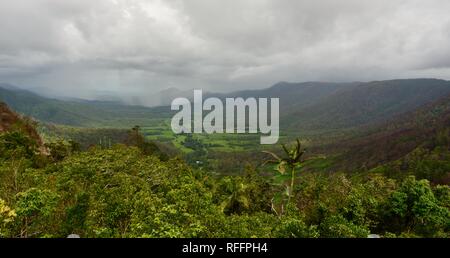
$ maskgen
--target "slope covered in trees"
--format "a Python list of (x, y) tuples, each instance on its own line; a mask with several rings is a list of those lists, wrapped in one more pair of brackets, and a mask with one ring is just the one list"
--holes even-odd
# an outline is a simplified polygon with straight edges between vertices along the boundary
[[(73, 233), (85, 237), (367, 237), (371, 232), (386, 237), (450, 237), (450, 188), (445, 185), (430, 185), (429, 180), (418, 180), (411, 176), (395, 179), (390, 179), (377, 172), (350, 175), (343, 173), (309, 173), (302, 170), (303, 160), (296, 161), (296, 177), (292, 181), (290, 174), (285, 174), (282, 162), (273, 173), (248, 166), (245, 173), (239, 176), (216, 177), (201, 169), (193, 169), (178, 158), (165, 159), (153, 152), (147, 152), (137, 129), (132, 131), (132, 140), (136, 142), (136, 146), (115, 145), (110, 148), (98, 146), (85, 151), (74, 149), (59, 156), (49, 155), (39, 151), (37, 142), (26, 132), (12, 128), (0, 133), (0, 237), (63, 237)], [(287, 197), (285, 185), (287, 175), (291, 186)]]
[(129, 125), (158, 125), (162, 120), (171, 117), (170, 109), (160, 108), (150, 108), (139, 106), (130, 106), (116, 102), (106, 101), (66, 100), (60, 100), (43, 97), (32, 92), (9, 87), (3, 89), (0, 84), (0, 100), (6, 103), (17, 112), (30, 116), (42, 122), (81, 127), (97, 127), (120, 128), (129, 128)]
[(410, 79), (408, 80), (402, 80), (380, 81), (359, 84), (343, 88), (309, 106), (291, 112), (287, 114), (284, 126), (289, 131), (293, 130), (299, 133), (313, 131), (327, 131), (340, 130), (369, 125), (388, 121), (397, 116), (414, 110), (422, 106), (438, 100), (450, 94), (450, 82), (442, 80), (428, 79)]
[[(396, 116), (414, 110), (450, 94), (450, 82), (445, 80), (427, 79), (408, 79), (370, 82), (336, 83), (315, 82), (299, 83), (291, 83), (281, 82), (267, 89), (255, 90), (247, 90), (226, 94), (207, 93), (204, 97), (214, 97), (224, 98), (229, 97), (280, 98), (280, 125), (283, 133), (291, 135), (318, 135), (326, 133), (327, 137), (332, 133), (337, 133), (358, 127), (390, 120)], [(138, 106), (130, 106), (115, 102), (101, 101), (69, 100), (59, 100), (46, 98), (27, 91), (15, 89), (10, 87), (4, 88), (0, 87), (0, 98), (18, 112), (31, 116), (43, 122), (82, 127), (114, 127), (127, 128), (131, 125), (138, 125), (148, 127), (156, 127), (171, 118), (173, 114), (169, 106), (150, 108)]]
[[(450, 165), (449, 161), (450, 143), (450, 95), (439, 100), (424, 106), (414, 111), (400, 115), (387, 122), (364, 128), (359, 135), (351, 137), (350, 139), (318, 147), (314, 151), (318, 153), (326, 152), (328, 156), (334, 156), (332, 170), (338, 170), (373, 169), (382, 165), (386, 165), (383, 170), (392, 175), (408, 175), (407, 171), (418, 170), (413, 174), (419, 177), (446, 184), (450, 183)], [(408, 164), (414, 160), (422, 164)], [(392, 166), (398, 169), (387, 169)]]

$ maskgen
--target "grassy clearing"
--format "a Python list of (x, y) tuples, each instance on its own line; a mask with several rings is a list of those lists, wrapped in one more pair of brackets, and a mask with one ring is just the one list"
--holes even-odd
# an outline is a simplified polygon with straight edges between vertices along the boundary
[[(260, 134), (208, 134), (204, 133), (202, 134), (197, 134), (191, 135), (194, 139), (202, 143), (208, 150), (220, 152), (236, 152), (261, 150), (262, 146), (260, 143)], [(142, 132), (148, 140), (154, 140), (162, 142), (171, 143), (180, 150), (185, 153), (189, 153), (193, 150), (186, 148), (183, 144), (187, 136), (174, 134), (171, 129), (169, 121), (167, 121), (157, 126), (145, 127), (142, 128)], [(280, 142), (287, 139), (283, 134), (280, 138)]]

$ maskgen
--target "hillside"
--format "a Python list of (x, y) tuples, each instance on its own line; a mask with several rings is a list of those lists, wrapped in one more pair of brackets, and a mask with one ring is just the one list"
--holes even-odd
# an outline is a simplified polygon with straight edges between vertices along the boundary
[[(315, 134), (322, 132), (338, 131), (388, 120), (400, 114), (411, 111), (433, 101), (450, 94), (450, 81), (431, 79), (411, 79), (407, 80), (380, 81), (365, 83), (327, 83), (321, 82), (291, 83), (281, 82), (267, 89), (238, 91), (228, 94), (221, 94), (207, 93), (205, 97), (215, 96), (221, 98), (231, 97), (280, 98), (280, 115), (282, 131), (288, 131), (296, 135)], [(147, 126), (160, 125), (162, 120), (170, 118), (172, 114), (169, 107), (160, 107), (150, 108), (139, 106), (132, 106), (110, 101), (60, 100), (42, 97), (32, 92), (9, 88), (0, 88), (0, 99), (19, 112), (36, 118), (41, 121), (74, 126), (95, 127), (130, 127), (136, 124)]]
[(13, 111), (4, 103), (0, 101), (0, 133), (4, 133), (12, 131), (17, 131), (21, 132), (29, 137), (37, 146), (40, 152), (46, 153), (46, 149), (44, 146), (43, 140), (35, 128), (35, 122), (25, 117), (23, 117)]
[[(8, 212), (0, 225), (0, 237), (51, 237), (60, 238), (72, 234), (91, 238), (140, 237), (263, 237), (322, 237), (366, 237), (370, 234), (378, 234), (383, 237), (448, 237), (450, 212), (448, 208), (449, 184), (448, 170), (450, 166), (449, 137), (441, 134), (448, 133), (450, 97), (395, 118), (394, 122), (367, 129), (372, 134), (355, 140), (355, 144), (337, 144), (348, 162), (356, 161), (379, 162), (373, 170), (361, 170), (342, 167), (343, 173), (312, 173), (304, 169), (307, 162), (299, 161), (298, 173), (286, 174), (281, 165), (287, 161), (280, 161), (277, 172), (267, 172), (274, 167), (259, 168), (249, 163), (260, 158), (256, 155), (235, 153), (246, 167), (240, 174), (231, 176), (215, 176), (210, 167), (195, 167), (174, 156), (162, 157), (151, 144), (132, 146), (99, 143), (85, 150), (74, 149), (67, 151), (58, 144), (48, 145), (50, 155), (39, 155), (34, 141), (29, 141), (30, 135), (11, 125), (24, 120), (2, 104), (2, 128), (10, 128), (0, 132), (0, 206)], [(376, 137), (390, 131), (413, 130), (412, 139), (420, 144), (398, 162), (386, 163), (372, 155), (358, 156), (378, 146), (376, 154), (388, 151), (392, 146), (386, 144), (402, 139), (390, 137), (383, 141)], [(138, 129), (131, 134), (137, 142), (146, 143)], [(431, 207), (424, 216), (416, 207)], [(286, 190), (287, 180), (292, 184), (292, 192)], [(227, 158), (219, 154), (216, 159), (221, 161)], [(341, 164), (339, 159), (334, 159), (335, 164)], [(114, 134), (121, 132), (105, 130)], [(97, 137), (97, 130), (92, 133)]]
[(331, 95), (340, 90), (357, 85), (357, 83), (339, 83), (317, 82), (289, 83), (290, 82), (280, 82), (268, 88), (256, 90), (246, 90), (238, 91), (226, 94), (218, 94), (210, 93), (209, 96), (214, 96), (222, 99), (227, 98), (232, 98), (241, 97), (245, 99), (250, 97), (259, 98), (280, 98), (280, 111), (281, 115), (288, 113), (291, 113), (296, 110), (315, 104), (322, 99)]
[(4, 132), (10, 130), (12, 126), (18, 122), (20, 118), (19, 117), (18, 115), (11, 111), (5, 103), (0, 102), (0, 132)]
[(283, 120), (285, 124), (284, 125), (287, 130), (300, 132), (307, 131), (340, 130), (386, 121), (398, 115), (408, 112), (446, 96), (450, 94), (450, 81), (430, 79), (412, 79), (410, 80), (400, 80), (382, 81), (363, 83), (341, 89), (307, 107), (286, 114)]
[(0, 84), (0, 100), (5, 102), (12, 108), (18, 112), (35, 118), (43, 122), (67, 125), (81, 127), (106, 127), (129, 128), (135, 125), (153, 125), (158, 124), (161, 120), (170, 116), (166, 109), (160, 108), (150, 108), (139, 106), (130, 106), (116, 102), (106, 101), (66, 100), (60, 100), (43, 97), (32, 92), (8, 87), (3, 89)]
[(316, 136), (325, 135), (329, 137), (334, 134), (351, 130), (356, 130), (360, 127), (387, 121), (399, 115), (410, 112), (425, 105), (438, 100), (450, 94), (450, 81), (431, 79), (406, 79), (404, 80), (394, 80), (367, 82), (337, 83), (317, 82), (294, 83), (282, 82), (276, 84), (269, 88), (257, 90), (246, 90), (223, 94), (209, 93), (205, 97), (218, 97), (222, 99), (229, 97), (256, 98), (280, 98), (280, 122), (281, 130), (289, 135)]
[[(352, 170), (364, 168), (365, 169), (371, 169), (381, 165), (403, 160), (404, 161), (419, 150), (424, 151), (435, 156), (434, 160), (440, 160), (447, 162), (450, 146), (450, 95), (439, 100), (426, 105), (418, 109), (395, 117), (387, 122), (383, 122), (371, 126), (363, 127), (361, 133), (350, 138), (350, 139), (322, 146), (313, 150), (318, 153), (328, 153), (329, 156), (335, 156), (332, 167), (334, 170), (339, 169)], [(450, 171), (445, 171), (450, 176)], [(422, 177), (429, 178), (423, 174)], [(442, 176), (446, 177), (445, 172)], [(426, 156), (421, 158), (425, 160)]]
[(41, 139), (39, 135), (35, 129), (32, 121), (26, 118), (22, 117), (13, 111), (4, 103), (0, 101), (0, 133), (5, 132), (12, 130), (17, 130), (26, 132), (29, 136), (41, 144)]
[[(380, 138), (391, 139), (385, 128), (375, 127), (389, 121), (398, 120), (405, 115), (425, 107), (450, 94), (450, 82), (436, 79), (412, 79), (408, 80), (395, 80), (364, 83), (360, 82), (350, 83), (325, 83), (321, 82), (291, 83), (282, 82), (266, 89), (241, 91), (228, 94), (220, 94), (206, 93), (206, 97), (215, 96), (220, 98), (233, 97), (280, 97), (280, 117), (281, 134), (280, 143), (299, 137), (311, 148), (324, 146), (332, 150), (337, 143), (350, 146), (356, 146), (353, 150), (369, 148), (371, 145), (384, 143)], [(87, 128), (127, 129), (140, 124), (146, 138), (173, 146), (186, 153), (193, 151), (185, 147), (185, 136), (174, 135), (171, 130), (169, 121), (173, 113), (168, 106), (151, 108), (138, 106), (128, 106), (117, 102), (107, 101), (63, 100), (45, 98), (34, 93), (6, 85), (6, 88), (0, 88), (0, 98), (20, 113), (33, 117), (47, 124), (65, 125), (70, 127)], [(212, 151), (217, 152), (257, 152), (259, 145), (254, 135), (196, 135), (195, 140), (203, 147), (201, 151), (213, 155)], [(48, 130), (45, 134), (71, 135), (81, 142), (86, 142), (86, 146), (93, 142), (104, 141), (99, 132), (109, 136), (107, 142), (121, 142), (123, 132), (115, 131), (94, 131), (67, 128), (64, 133)], [(389, 155), (384, 158), (378, 157), (373, 159), (373, 164), (400, 157), (412, 148), (404, 146), (405, 151), (399, 151), (399, 154), (390, 154), (399, 148), (390, 148), (384, 155)], [(403, 135), (408, 133), (404, 125), (399, 125), (401, 132), (391, 132), (391, 134)], [(355, 160), (359, 160), (359, 155), (365, 155), (365, 150), (354, 154)], [(367, 136), (371, 131), (379, 134)], [(358, 135), (363, 138), (355, 140)], [(117, 135), (119, 139), (112, 139)], [(205, 156), (204, 161), (210, 159)], [(357, 146), (359, 142), (363, 147)], [(342, 148), (337, 147), (341, 153)]]
[[(322, 238), (353, 237), (364, 238), (371, 234), (377, 234), (383, 237), (449, 237), (448, 186), (435, 186), (424, 180), (416, 180), (413, 176), (396, 181), (381, 175), (371, 175), (349, 176), (344, 174), (299, 172), (297, 179), (292, 181), (293, 190), (288, 199), (281, 197), (286, 195), (285, 178), (278, 175), (263, 175), (253, 167), (248, 167), (243, 175), (214, 177), (209, 170), (197, 169), (176, 158), (162, 160), (153, 153), (146, 153), (143, 149), (122, 145), (93, 147), (86, 151), (75, 150), (61, 153), (60, 145), (50, 145), (50, 152), (64, 154), (57, 159), (50, 157), (43, 157), (36, 152), (34, 143), (27, 140), (28, 136), (20, 131), (0, 132), (0, 203), (2, 210), (0, 228), (0, 237), (45, 238), (63, 238), (73, 233), (86, 238), (155, 238), (168, 237), (191, 238), (242, 237), (273, 238), (301, 237)], [(416, 206), (428, 209), (426, 215)], [(12, 136), (19, 141), (10, 141)]]

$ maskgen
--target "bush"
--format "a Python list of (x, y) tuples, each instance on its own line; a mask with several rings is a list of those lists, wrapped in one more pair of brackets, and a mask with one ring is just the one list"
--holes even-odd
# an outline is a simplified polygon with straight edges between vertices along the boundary
[(334, 238), (347, 237), (366, 238), (371, 233), (366, 227), (353, 224), (347, 220), (341, 215), (335, 215), (326, 218), (319, 226), (320, 232), (321, 237)]

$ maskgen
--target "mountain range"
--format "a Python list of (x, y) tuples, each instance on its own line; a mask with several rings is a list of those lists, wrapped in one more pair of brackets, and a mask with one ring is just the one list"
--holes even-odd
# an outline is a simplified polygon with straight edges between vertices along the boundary
[[(339, 132), (386, 122), (402, 114), (408, 113), (433, 102), (450, 95), (450, 81), (434, 79), (406, 79), (404, 80), (394, 80), (367, 82), (336, 83), (318, 82), (293, 83), (281, 82), (265, 89), (240, 91), (226, 94), (212, 93), (207, 93), (206, 97), (217, 97), (222, 98), (231, 97), (280, 98), (280, 120), (282, 132), (304, 135), (312, 134), (316, 135), (334, 132)], [(135, 125), (152, 126), (170, 118), (173, 113), (168, 106), (153, 107), (135, 106), (127, 105), (120, 102), (110, 101), (68, 100), (46, 98), (30, 91), (22, 90), (10, 85), (0, 84), (0, 100), (5, 102), (16, 111), (35, 118), (43, 122), (82, 127), (130, 127)], [(166, 92), (164, 102), (170, 99), (173, 94), (178, 95), (180, 91), (173, 89)], [(187, 91), (182, 94), (187, 95)]]
[(96, 101), (77, 99), (57, 99), (44, 97), (33, 92), (26, 90), (19, 89), (10, 85), (0, 84), (0, 100), (6, 103), (17, 112), (29, 116), (46, 123), (50, 123), (80, 127), (109, 127), (128, 128), (137, 125), (152, 125), (163, 118), (167, 118), (170, 114), (166, 113), (164, 108), (159, 107), (151, 108), (140, 106), (127, 105), (120, 102), (112, 101)]

